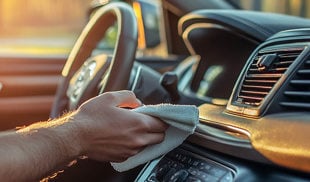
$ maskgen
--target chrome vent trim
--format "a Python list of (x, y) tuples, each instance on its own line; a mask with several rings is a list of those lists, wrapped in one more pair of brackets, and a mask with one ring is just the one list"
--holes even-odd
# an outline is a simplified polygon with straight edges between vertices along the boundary
[(308, 57), (304, 62), (302, 66), (297, 70), (296, 74), (289, 82), (289, 89), (286, 89), (284, 92), (285, 99), (279, 103), (281, 107), (282, 106), (290, 110), (310, 110), (310, 56), (308, 56)]
[(234, 102), (240, 105), (254, 107), (258, 107), (262, 105), (263, 101), (278, 81), (286, 71), (289, 67), (292, 64), (305, 48), (304, 46), (285, 46), (287, 47), (279, 46), (275, 46), (262, 49), (255, 55), (253, 60), (247, 71), (245, 76), (243, 80), (238, 94)]

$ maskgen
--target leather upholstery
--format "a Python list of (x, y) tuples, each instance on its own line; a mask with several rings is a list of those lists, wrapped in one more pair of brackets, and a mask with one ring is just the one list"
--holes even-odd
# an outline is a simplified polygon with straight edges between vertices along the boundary
[(286, 15), (271, 13), (265, 13), (252, 11), (238, 10), (198, 10), (186, 15), (180, 20), (179, 25), (179, 32), (182, 33), (189, 26), (195, 23), (203, 22), (207, 22), (222, 25), (240, 32), (244, 33), (260, 41), (263, 41), (272, 35), (280, 31), (284, 30), (310, 27), (310, 20), (302, 18)]

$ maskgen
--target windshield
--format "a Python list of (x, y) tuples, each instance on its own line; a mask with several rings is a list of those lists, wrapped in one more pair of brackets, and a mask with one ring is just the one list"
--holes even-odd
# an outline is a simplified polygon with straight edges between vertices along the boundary
[(232, 1), (239, 5), (242, 9), (251, 10), (261, 11), (266, 12), (270, 12), (279, 13), (304, 17), (310, 18), (310, 10), (309, 12), (310, 6), (310, 1), (308, 0), (234, 0)]

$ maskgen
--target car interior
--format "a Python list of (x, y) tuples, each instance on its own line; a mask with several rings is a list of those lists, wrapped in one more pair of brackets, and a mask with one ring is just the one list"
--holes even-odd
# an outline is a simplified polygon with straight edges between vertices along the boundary
[[(68, 54), (46, 53), (39, 55), (29, 53), (7, 54), (0, 50), (0, 130), (6, 130), (30, 124), (34, 122), (58, 117), (66, 111), (73, 110), (85, 101), (104, 92), (127, 89), (132, 90), (144, 105), (166, 103), (181, 105), (196, 105), (199, 110), (199, 123), (194, 134), (187, 138), (185, 142), (165, 155), (125, 172), (117, 172), (107, 163), (78, 158), (76, 164), (66, 168), (48, 181), (143, 181), (151, 182), (170, 181), (186, 182), (225, 181), (310, 181), (310, 145), (307, 141), (310, 137), (310, 19), (294, 14), (266, 12), (255, 9), (245, 9), (241, 4), (249, 5), (251, 1), (254, 5), (261, 3), (267, 6), (268, 1), (208, 0), (154, 0), (100, 1), (94, 0), (89, 6), (85, 26)], [(305, 13), (310, 3), (300, 0), (299, 4)], [(114, 32), (115, 38), (110, 42), (107, 32)], [(298, 1), (288, 1), (286, 6), (296, 5)]]

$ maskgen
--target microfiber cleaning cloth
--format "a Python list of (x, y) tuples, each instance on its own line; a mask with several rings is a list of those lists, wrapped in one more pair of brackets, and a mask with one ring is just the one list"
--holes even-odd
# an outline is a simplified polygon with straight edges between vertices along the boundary
[(198, 107), (191, 105), (182, 105), (162, 104), (157, 105), (146, 105), (132, 110), (132, 111), (145, 114), (159, 118), (165, 122), (170, 125), (166, 131), (164, 141), (158, 144), (152, 145), (147, 147), (143, 150), (137, 154), (127, 159), (126, 161), (118, 163), (111, 163), (114, 169), (120, 172), (126, 171), (135, 167), (141, 164), (143, 164), (162, 155), (167, 153), (181, 144), (189, 135), (194, 133), (196, 127), (199, 121)]

